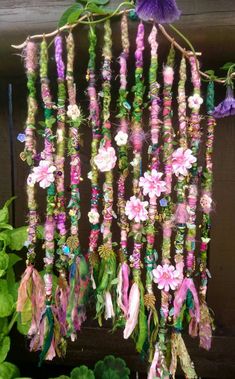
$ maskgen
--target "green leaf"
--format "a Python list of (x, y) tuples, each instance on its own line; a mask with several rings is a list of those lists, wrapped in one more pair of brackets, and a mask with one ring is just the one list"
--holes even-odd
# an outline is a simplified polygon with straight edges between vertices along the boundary
[(8, 293), (8, 285), (7, 280), (3, 279), (0, 279), (0, 317), (6, 317), (12, 314), (13, 308), (14, 303), (12, 295)]
[(0, 255), (0, 277), (4, 276), (8, 267), (9, 261), (9, 254), (8, 256), (5, 252), (1, 252)]
[(20, 251), (24, 246), (25, 242), (27, 239), (27, 228), (28, 227), (24, 226), (12, 230), (9, 234), (10, 234), (10, 241), (9, 245), (10, 249), (16, 251)]
[(8, 318), (6, 317), (2, 318), (0, 318), (0, 333), (6, 335), (8, 332)]
[(7, 277), (6, 277), (8, 285), (8, 291), (10, 295), (12, 295), (14, 302), (18, 301), (17, 300), (18, 295), (18, 291), (19, 283), (16, 283), (15, 277), (15, 273), (12, 267), (11, 268), (7, 270)]
[(77, 21), (80, 17), (83, 11), (83, 9), (78, 9), (78, 10), (74, 12), (68, 17), (67, 22), (69, 24), (73, 24), (77, 22)]
[(20, 372), (17, 366), (11, 363), (7, 362), (4, 362), (0, 364), (0, 378), (7, 379), (13, 379), (17, 377), (20, 377)]
[(12, 197), (6, 201), (2, 209), (0, 209), (0, 225), (3, 224), (8, 223), (9, 219), (9, 210), (8, 208), (9, 206), (16, 197), (14, 197), (16, 196)]
[(38, 225), (40, 226), (37, 226), (37, 239), (43, 239), (44, 237), (44, 227), (42, 225)]
[(51, 379), (69, 379), (71, 378), (65, 375), (61, 375), (61, 376), (54, 378), (48, 378)]
[(95, 379), (95, 378), (94, 374), (92, 370), (88, 369), (88, 367), (83, 365), (84, 366), (77, 367), (72, 370), (70, 376), (71, 379)]
[(228, 71), (231, 66), (234, 65), (235, 65), (235, 63), (233, 62), (227, 62), (219, 69), (226, 71)]
[(74, 4), (66, 10), (61, 17), (59, 21), (58, 26), (61, 27), (65, 25), (66, 24), (67, 24), (69, 16), (74, 12), (75, 12), (80, 9), (84, 9), (83, 8), (81, 4)]
[(10, 337), (8, 336), (4, 336), (4, 337), (0, 339), (0, 363), (1, 363), (5, 360), (10, 349)]
[(22, 258), (18, 256), (19, 255), (13, 253), (9, 253), (8, 255), (9, 259), (9, 263), (8, 268), (12, 268), (16, 263), (22, 260)]
[(0, 229), (13, 230), (13, 228), (10, 224), (4, 223), (0, 223)]
[(92, 13), (97, 14), (106, 14), (107, 12), (104, 8), (100, 7), (97, 5), (95, 4), (97, 3), (92, 3), (88, 5), (86, 9)]
[(109, 0), (76, 0), (76, 2), (81, 3), (85, 3), (85, 4), (89, 3), (90, 6), (90, 3), (100, 5), (105, 5), (109, 3), (111, 1)]

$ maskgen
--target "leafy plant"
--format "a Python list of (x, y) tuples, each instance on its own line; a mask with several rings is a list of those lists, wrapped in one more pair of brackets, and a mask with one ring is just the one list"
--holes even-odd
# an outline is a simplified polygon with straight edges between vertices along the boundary
[(82, 16), (92, 16), (92, 14), (107, 16), (112, 15), (123, 6), (127, 7), (134, 7), (132, 2), (125, 1), (119, 4), (117, 8), (110, 6), (110, 0), (76, 0), (76, 3), (72, 5), (64, 12), (59, 21), (58, 26), (61, 27), (67, 24), (73, 24), (77, 22)]
[(110, 355), (105, 357), (103, 361), (98, 361), (95, 366), (94, 372), (95, 376), (95, 379), (128, 379), (130, 374), (130, 371), (126, 364), (124, 360), (120, 358), (115, 358), (114, 356)]
[(16, 281), (14, 268), (15, 264), (22, 259), (16, 254), (13, 252), (22, 250), (22, 249), (27, 238), (27, 227), (13, 228), (9, 221), (10, 218), (9, 213), (9, 207), (15, 197), (10, 198), (0, 210), (0, 379), (11, 379), (19, 377), (20, 373), (17, 367), (13, 364), (5, 361), (10, 348), (10, 339), (9, 334), (16, 321), (17, 323), (17, 328), (21, 333), (26, 334), (28, 330), (21, 325), (16, 309), (16, 305), (18, 288), (19, 283)]
[(105, 357), (103, 361), (98, 361), (95, 366), (94, 371), (90, 370), (87, 366), (82, 366), (74, 368), (71, 372), (69, 377), (63, 375), (56, 378), (48, 378), (51, 379), (129, 379), (130, 371), (126, 365), (125, 361), (120, 358), (116, 358), (111, 355)]

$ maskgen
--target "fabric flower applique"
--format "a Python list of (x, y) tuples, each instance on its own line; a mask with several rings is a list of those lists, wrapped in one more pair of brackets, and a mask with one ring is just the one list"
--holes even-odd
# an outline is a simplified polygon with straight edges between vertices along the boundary
[(159, 265), (152, 271), (153, 277), (154, 282), (157, 283), (159, 289), (168, 292), (171, 288), (171, 290), (175, 290), (179, 285), (182, 279), (180, 276), (180, 272), (176, 270), (174, 266), (167, 264), (162, 265)]
[(107, 172), (113, 169), (115, 166), (117, 159), (115, 151), (116, 150), (112, 147), (104, 148), (106, 147), (101, 147), (99, 150), (97, 155), (95, 156), (94, 161), (98, 169), (102, 172)]
[(173, 152), (172, 157), (172, 162), (173, 170), (174, 174), (178, 177), (180, 175), (186, 176), (188, 173), (188, 169), (190, 169), (191, 168), (193, 163), (195, 163), (197, 159), (193, 156), (192, 151), (191, 149), (190, 149), (179, 148)]
[(209, 213), (211, 210), (212, 206), (212, 202), (213, 202), (211, 197), (208, 194), (204, 193), (200, 200), (200, 204), (202, 208), (203, 208), (205, 212)]
[(233, 88), (231, 86), (227, 86), (226, 98), (216, 107), (212, 113), (212, 115), (216, 118), (221, 118), (235, 115), (235, 100), (233, 92)]
[(100, 216), (98, 212), (94, 209), (90, 209), (92, 210), (88, 213), (88, 218), (90, 223), (94, 225), (99, 223), (99, 220)]
[(133, 220), (138, 223), (138, 222), (142, 221), (146, 221), (148, 216), (148, 212), (146, 208), (148, 206), (148, 202), (146, 201), (142, 201), (135, 196), (133, 196), (126, 202), (125, 213), (128, 217), (129, 220)]
[(203, 101), (203, 98), (198, 94), (194, 94), (194, 95), (189, 97), (188, 100), (188, 105), (190, 109), (192, 109), (199, 110), (201, 105), (202, 105)]
[(39, 164), (39, 166), (33, 168), (33, 172), (29, 175), (30, 179), (28, 176), (28, 182), (29, 180), (33, 183), (34, 183), (38, 182), (40, 187), (44, 188), (44, 189), (49, 187), (54, 181), (55, 180), (54, 173), (56, 171), (56, 167), (46, 160), (41, 160)]
[(155, 196), (159, 197), (163, 191), (164, 192), (166, 190), (166, 186), (165, 181), (161, 180), (163, 173), (159, 172), (156, 172), (158, 171), (154, 169), (150, 172), (145, 172), (143, 177), (140, 178), (139, 182), (139, 186), (144, 188), (143, 189), (143, 194), (145, 195), (149, 195), (150, 198), (153, 198)]
[(117, 146), (125, 146), (127, 144), (128, 138), (128, 134), (120, 130), (115, 137), (116, 138), (114, 138), (117, 144)]
[(78, 106), (76, 104), (70, 105), (72, 104), (68, 105), (67, 116), (74, 121), (78, 120), (81, 115), (81, 112)]

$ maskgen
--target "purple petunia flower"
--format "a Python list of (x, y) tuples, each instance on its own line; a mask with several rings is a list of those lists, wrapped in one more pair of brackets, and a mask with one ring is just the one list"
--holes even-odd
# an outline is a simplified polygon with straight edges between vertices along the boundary
[(221, 118), (235, 115), (235, 100), (234, 96), (233, 89), (231, 86), (227, 86), (226, 96), (225, 100), (224, 100), (216, 107), (212, 113), (212, 115), (216, 118)]
[(177, 5), (175, 0), (137, 0), (136, 8), (136, 12), (139, 18), (146, 21), (152, 19), (156, 22), (159, 23), (170, 23), (178, 19), (179, 19), (181, 13), (177, 6)]
[(17, 139), (18, 141), (23, 143), (24, 141), (25, 143), (26, 135), (24, 133), (20, 133), (17, 135)]

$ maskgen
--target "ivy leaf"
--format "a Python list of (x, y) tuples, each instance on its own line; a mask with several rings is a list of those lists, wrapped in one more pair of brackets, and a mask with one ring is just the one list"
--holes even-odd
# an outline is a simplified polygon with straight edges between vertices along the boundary
[(66, 10), (61, 17), (59, 21), (58, 26), (61, 27), (65, 25), (68, 21), (69, 16), (73, 13), (79, 10), (79, 9), (83, 9), (83, 6), (80, 4), (74, 4)]
[(0, 279), (0, 317), (5, 317), (10, 316), (13, 310), (14, 302), (12, 295), (8, 293), (8, 285), (7, 280), (3, 279)]
[(88, 369), (88, 367), (83, 365), (84, 366), (77, 367), (72, 370), (70, 376), (71, 379), (95, 379), (95, 378), (94, 374), (92, 370)]
[(27, 228), (28, 227), (24, 226), (12, 230), (9, 234), (10, 234), (10, 241), (9, 246), (11, 250), (15, 251), (19, 251), (23, 248), (24, 244), (27, 239)]
[(18, 377), (20, 377), (20, 372), (17, 366), (9, 362), (4, 362), (0, 364), (0, 378), (8, 379), (12, 379)]
[(8, 267), (9, 261), (9, 257), (5, 252), (1, 252), (0, 255), (0, 277), (4, 276)]
[(1, 363), (5, 360), (10, 349), (10, 337), (8, 336), (3, 336), (0, 340), (0, 363)]

